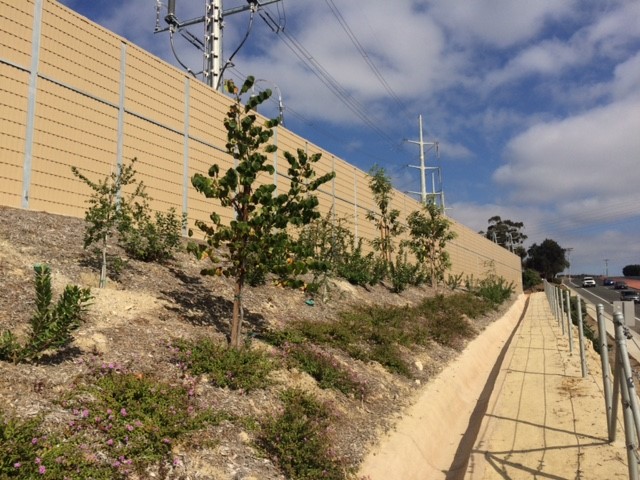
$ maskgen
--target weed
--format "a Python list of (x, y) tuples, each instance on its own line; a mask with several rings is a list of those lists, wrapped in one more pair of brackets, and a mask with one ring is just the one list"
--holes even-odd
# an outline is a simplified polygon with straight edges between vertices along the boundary
[(463, 273), (460, 273), (456, 275), (449, 274), (447, 277), (446, 282), (445, 282), (448, 288), (453, 291), (457, 290), (462, 286), (463, 282)]

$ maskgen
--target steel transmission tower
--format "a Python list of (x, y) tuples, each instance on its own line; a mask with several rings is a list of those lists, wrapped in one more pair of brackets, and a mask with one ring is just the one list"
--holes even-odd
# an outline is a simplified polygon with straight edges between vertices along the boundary
[[(423, 139), (423, 133), (422, 115), (419, 116), (419, 141), (406, 140), (410, 143), (419, 145), (420, 151), (420, 166), (408, 165), (412, 168), (416, 168), (420, 170), (421, 192), (408, 192), (414, 194), (419, 194), (421, 199), (421, 203), (425, 204), (429, 201), (433, 201), (436, 205), (440, 206), (444, 213), (445, 207), (444, 194), (442, 186), (442, 176), (440, 166), (428, 167), (426, 160), (426, 155), (430, 150), (434, 149), (438, 159), (439, 155), (439, 142), (425, 142)], [(429, 191), (427, 183), (427, 178), (430, 174), (431, 178), (431, 190)]]
[[(253, 15), (262, 7), (282, 0), (265, 0), (261, 2), (257, 0), (247, 0), (247, 5), (237, 7), (226, 10), (223, 9), (223, 0), (205, 0), (205, 16), (199, 17), (181, 22), (176, 15), (176, 0), (168, 0), (167, 13), (163, 20), (170, 26), (160, 29), (160, 14), (161, 2), (157, 0), (156, 7), (156, 27), (154, 33), (170, 31), (171, 47), (178, 63), (190, 73), (196, 76), (186, 65), (181, 62), (176, 53), (173, 43), (173, 35), (178, 32), (193, 45), (203, 51), (204, 56), (202, 76), (204, 82), (216, 90), (220, 88), (223, 73), (230, 60), (223, 62), (222, 58), (223, 52), (223, 29), (225, 16), (250, 10)], [(204, 42), (188, 31), (185, 27), (202, 23), (205, 27)], [(238, 51), (239, 47), (234, 54)]]

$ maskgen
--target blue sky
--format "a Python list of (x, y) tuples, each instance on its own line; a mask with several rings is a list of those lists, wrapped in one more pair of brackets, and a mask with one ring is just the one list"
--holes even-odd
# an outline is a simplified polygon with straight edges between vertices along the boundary
[[(276, 92), (281, 91), (286, 127), (367, 172), (375, 163), (384, 167), (400, 191), (420, 190), (418, 170), (406, 166), (419, 164), (419, 148), (406, 140), (419, 140), (418, 115), (422, 115), (426, 142), (439, 142), (440, 159), (429, 150), (426, 165), (441, 167), (448, 215), (475, 230), (485, 230), (492, 215), (525, 223), (526, 246), (551, 238), (570, 250), (571, 273), (603, 274), (607, 261), (609, 275), (620, 275), (623, 265), (640, 264), (640, 3), (636, 0), (394, 0), (285, 0), (263, 8), (262, 15), (255, 15), (248, 38), (235, 57), (226, 77), (238, 80), (252, 74), (276, 94), (263, 113), (277, 116)], [(61, 0), (63, 4), (177, 66), (170, 48), (168, 33), (154, 34), (157, 0)], [(249, 12), (225, 16), (223, 58), (227, 60), (246, 34), (250, 21)], [(202, 70), (202, 53), (178, 36), (175, 46), (181, 61), (195, 71)], [(176, 0), (176, 12), (180, 21), (203, 16), (205, 0)], [(243, 0), (224, 0), (224, 11), (247, 3)], [(187, 29), (202, 39), (202, 25)], [(161, 27), (167, 7), (162, 0)], [(318, 72), (324, 72), (325, 84), (319, 80)], [(285, 28), (277, 33), (274, 24)]]

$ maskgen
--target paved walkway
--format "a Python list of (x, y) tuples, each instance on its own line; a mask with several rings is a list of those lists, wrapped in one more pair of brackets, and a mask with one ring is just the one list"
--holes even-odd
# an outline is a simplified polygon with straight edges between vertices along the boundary
[(475, 443), (464, 478), (476, 480), (501, 479), (628, 479), (624, 438), (620, 420), (616, 442), (608, 444), (604, 399), (599, 357), (591, 348), (587, 353), (589, 374), (582, 379), (577, 338), (574, 334), (574, 354), (569, 353), (568, 337), (562, 335), (562, 331), (550, 310), (544, 292), (531, 295), (528, 308), (519, 325), (505, 357)]

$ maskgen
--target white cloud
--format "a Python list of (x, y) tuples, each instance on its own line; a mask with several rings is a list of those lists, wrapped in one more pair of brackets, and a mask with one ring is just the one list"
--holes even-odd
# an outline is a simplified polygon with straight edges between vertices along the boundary
[(558, 20), (570, 15), (572, 11), (579, 3), (574, 0), (477, 0), (472, 2), (461, 0), (435, 2), (431, 9), (439, 22), (446, 26), (451, 33), (453, 42), (473, 44), (479, 42), (500, 48), (506, 48), (528, 40), (537, 35), (549, 20)]
[(562, 120), (538, 124), (512, 139), (505, 148), (505, 157), (508, 162), (494, 173), (494, 181), (511, 190), (513, 200), (538, 204), (561, 203), (573, 199), (591, 198), (601, 196), (629, 196), (638, 199), (637, 187), (640, 183), (640, 171), (637, 160), (640, 144), (640, 96), (636, 96)]
[(564, 42), (556, 40), (550, 40), (541, 42), (523, 50), (509, 61), (503, 68), (489, 73), (484, 81), (486, 88), (493, 89), (503, 84), (518, 80), (528, 75), (559, 76), (567, 69), (586, 62), (585, 48), (577, 48)]

